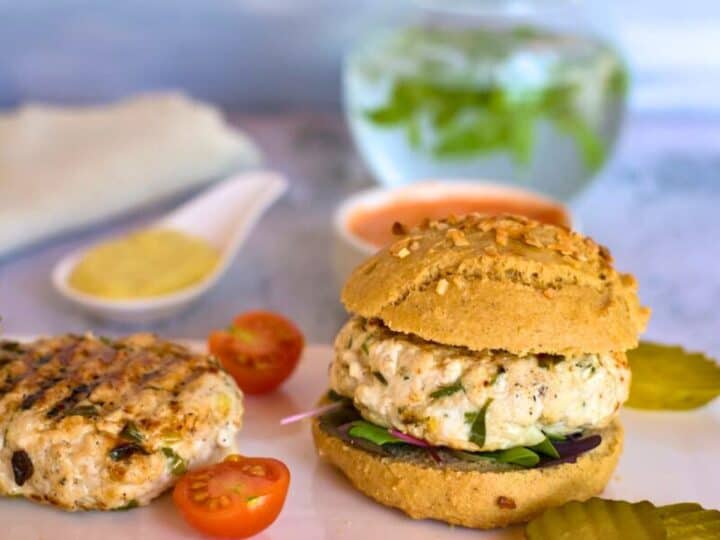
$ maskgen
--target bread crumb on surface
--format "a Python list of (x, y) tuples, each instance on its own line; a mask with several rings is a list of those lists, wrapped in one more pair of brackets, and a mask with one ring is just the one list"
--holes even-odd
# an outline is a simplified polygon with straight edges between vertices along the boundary
[(445, 294), (447, 291), (449, 286), (449, 282), (445, 279), (444, 278), (439, 280), (436, 289), (437, 294), (441, 295), (441, 296)]

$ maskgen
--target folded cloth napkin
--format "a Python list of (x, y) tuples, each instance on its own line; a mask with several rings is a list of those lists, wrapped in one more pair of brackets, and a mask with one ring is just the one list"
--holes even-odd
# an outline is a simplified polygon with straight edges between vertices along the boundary
[(103, 106), (65, 107), (30, 105), (0, 116), (0, 256), (20, 247), (66, 230), (76, 228), (182, 191), (232, 172), (259, 164), (260, 157), (255, 145), (244, 135), (226, 124), (217, 109), (178, 94), (165, 93), (145, 95)]

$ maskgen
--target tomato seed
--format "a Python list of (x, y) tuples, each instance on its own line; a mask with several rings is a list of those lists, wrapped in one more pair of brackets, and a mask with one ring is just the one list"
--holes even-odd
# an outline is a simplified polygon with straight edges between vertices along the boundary
[(247, 468), (246, 470), (251, 474), (255, 476), (265, 476), (266, 474), (265, 468), (259, 465), (254, 465), (252, 466)]

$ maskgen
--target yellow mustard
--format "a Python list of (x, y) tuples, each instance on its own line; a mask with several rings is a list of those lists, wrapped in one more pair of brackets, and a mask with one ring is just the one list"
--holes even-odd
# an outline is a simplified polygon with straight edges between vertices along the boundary
[(200, 282), (217, 267), (221, 254), (205, 240), (169, 229), (146, 229), (101, 244), (88, 251), (71, 273), (68, 283), (76, 290), (99, 297), (111, 299), (134, 299), (160, 296), (182, 290)]

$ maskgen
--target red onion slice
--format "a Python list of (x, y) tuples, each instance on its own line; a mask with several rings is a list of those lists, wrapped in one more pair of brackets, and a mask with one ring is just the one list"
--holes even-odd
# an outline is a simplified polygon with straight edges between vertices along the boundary
[(416, 446), (427, 448), (432, 447), (428, 442), (418, 438), (411, 436), (399, 431), (394, 428), (390, 428), (389, 433), (395, 437), (402, 440), (407, 443)]
[(286, 425), (308, 418), (314, 417), (325, 413), (340, 407), (344, 404), (341, 400), (330, 404), (307, 411), (282, 418), (279, 423), (282, 425)]
[(442, 459), (433, 446), (428, 442), (418, 438), (411, 436), (399, 431), (394, 428), (390, 428), (389, 433), (395, 437), (409, 444), (426, 449), (431, 458), (437, 463), (441, 463)]

